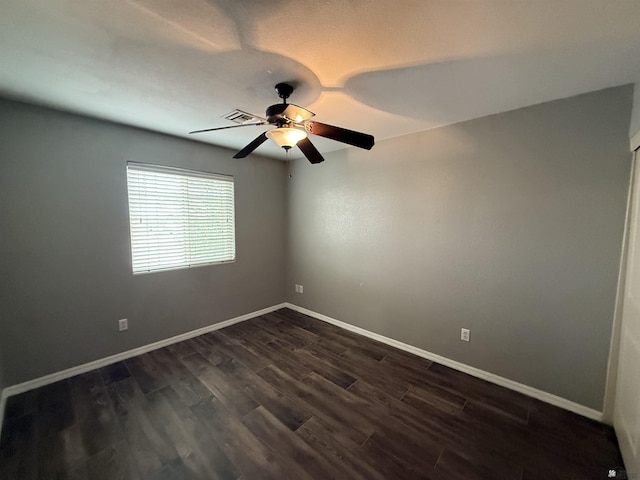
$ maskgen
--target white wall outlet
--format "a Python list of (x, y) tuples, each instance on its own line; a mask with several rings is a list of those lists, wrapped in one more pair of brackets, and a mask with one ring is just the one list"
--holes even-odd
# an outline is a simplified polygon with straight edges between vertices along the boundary
[(118, 329), (119, 331), (123, 331), (128, 330), (128, 319), (125, 318), (123, 319), (118, 320)]
[(470, 340), (470, 330), (468, 329), (462, 328), (461, 331), (461, 335), (460, 339), (463, 341), (469, 342)]
[(296, 284), (295, 287), (295, 292), (298, 293), (303, 293), (303, 286), (301, 285)]

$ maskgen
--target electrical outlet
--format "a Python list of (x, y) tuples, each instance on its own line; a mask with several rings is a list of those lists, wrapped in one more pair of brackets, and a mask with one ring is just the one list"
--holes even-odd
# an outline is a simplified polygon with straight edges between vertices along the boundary
[(125, 318), (123, 319), (118, 320), (118, 327), (119, 331), (123, 331), (128, 330), (128, 319)]
[(295, 287), (295, 292), (298, 293), (303, 293), (303, 286), (301, 285), (296, 284)]
[(460, 339), (463, 341), (469, 342), (470, 340), (470, 330), (468, 329), (462, 328), (461, 331), (461, 335)]

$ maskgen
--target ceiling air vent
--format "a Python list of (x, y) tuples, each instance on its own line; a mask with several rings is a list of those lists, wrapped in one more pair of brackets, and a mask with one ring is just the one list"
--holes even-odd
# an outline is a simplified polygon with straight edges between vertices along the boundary
[(222, 116), (222, 118), (226, 119), (239, 124), (253, 123), (257, 123), (264, 122), (265, 120), (252, 114), (239, 110), (233, 110), (233, 111)]

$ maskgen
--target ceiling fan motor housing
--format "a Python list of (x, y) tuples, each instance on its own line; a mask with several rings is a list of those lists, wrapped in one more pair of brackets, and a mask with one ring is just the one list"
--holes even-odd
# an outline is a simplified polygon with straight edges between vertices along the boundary
[(275, 89), (278, 93), (279, 97), (286, 101), (286, 100), (291, 94), (294, 90), (293, 86), (287, 83), (280, 83), (276, 84)]

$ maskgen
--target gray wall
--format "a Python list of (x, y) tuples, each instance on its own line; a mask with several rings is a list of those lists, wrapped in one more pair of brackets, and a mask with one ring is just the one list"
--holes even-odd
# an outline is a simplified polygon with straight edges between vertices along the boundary
[[(326, 155), (326, 162), (313, 166), (304, 161), (294, 161), (289, 182), (289, 244), (287, 293), (288, 301), (346, 322), (597, 409), (602, 408), (631, 158), (627, 144), (633, 88), (626, 86), (565, 99), (390, 140), (379, 142), (371, 152), (351, 149)], [(471, 328), (471, 343), (460, 342), (460, 327)], [(293, 283), (303, 284), (304, 294), (294, 294)]]
[[(286, 182), (284, 162), (254, 157), (249, 161), (234, 161), (229, 150), (8, 101), (0, 101), (0, 222), (2, 233), (0, 248), (1, 316), (5, 322), (2, 338), (5, 364), (5, 385), (11, 385), (283, 302)], [(131, 273), (125, 161), (146, 162), (235, 175), (237, 259), (235, 263), (135, 276)], [(117, 332), (117, 318), (129, 318), (129, 331)]]
[[(4, 339), (3, 341), (4, 336), (2, 324), (2, 318), (0, 318), (0, 398), (3, 392), (1, 391), (5, 388), (4, 367), (4, 362), (3, 353), (4, 349), (3, 345)], [(0, 410), (0, 416), (3, 414)], [(1, 424), (1, 419), (0, 422)]]
[[(628, 138), (632, 88), (623, 86), (378, 143), (370, 153), (353, 149), (328, 154), (326, 163), (315, 166), (295, 160), (287, 181), (283, 162), (254, 157), (249, 161), (233, 161), (228, 150), (0, 99), (0, 388), (103, 357), (288, 300), (333, 317), (598, 409), (602, 402), (630, 160)], [(238, 261), (232, 264), (135, 276), (130, 271), (125, 165), (127, 160), (163, 164), (235, 175)], [(458, 341), (460, 326), (472, 329), (472, 343)], [(130, 318), (130, 331), (117, 333), (117, 318)], [(293, 294), (293, 283), (305, 285), (305, 294)], [(288, 276), (283, 276), (286, 250)]]

